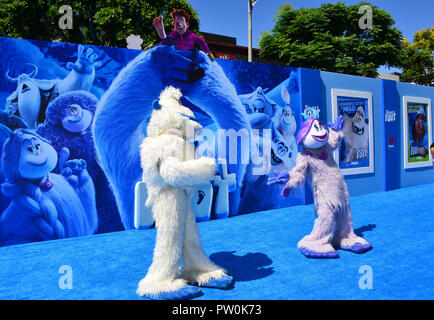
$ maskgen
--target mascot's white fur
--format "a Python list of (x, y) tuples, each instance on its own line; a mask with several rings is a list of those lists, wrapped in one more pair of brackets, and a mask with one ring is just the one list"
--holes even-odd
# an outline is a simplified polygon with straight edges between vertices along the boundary
[[(202, 157), (194, 160), (194, 143), (188, 139), (188, 131), (200, 130), (201, 125), (191, 119), (195, 116), (190, 109), (181, 105), (179, 100), (182, 95), (179, 89), (168, 87), (160, 94), (159, 104), (154, 103), (154, 107), (147, 130), (147, 136), (143, 141), (140, 147), (141, 164), (143, 171), (143, 180), (146, 184), (148, 191), (146, 205), (151, 207), (156, 224), (157, 232), (157, 237), (152, 264), (145, 278), (140, 281), (137, 291), (139, 295), (154, 299), (185, 299), (190, 298), (200, 293), (200, 289), (186, 284), (202, 286), (209, 286), (221, 288), (229, 286), (232, 281), (232, 277), (226, 275), (226, 271), (209, 260), (202, 248), (194, 214), (190, 205), (190, 198), (196, 186), (211, 181), (214, 177), (216, 170), (215, 158)], [(189, 151), (192, 156), (188, 157)], [(180, 269), (182, 259), (183, 265)]]
[(349, 162), (368, 158), (369, 142), (369, 128), (365, 121), (365, 113), (364, 108), (360, 106), (357, 110), (354, 116), (350, 118), (347, 114), (343, 113), (343, 130), (345, 138), (347, 153), (344, 162)]

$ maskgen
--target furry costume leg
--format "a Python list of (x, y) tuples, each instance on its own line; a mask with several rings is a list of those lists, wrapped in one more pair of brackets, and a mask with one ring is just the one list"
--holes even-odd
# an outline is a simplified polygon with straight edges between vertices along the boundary
[(224, 269), (216, 265), (211, 261), (209, 259), (204, 252), (201, 245), (200, 240), (199, 230), (196, 223), (194, 213), (190, 206), (186, 219), (184, 243), (184, 254), (183, 259), (184, 265), (182, 271), (182, 277), (192, 284), (205, 287), (211, 287), (224, 289), (229, 287), (232, 284), (233, 278), (227, 275)]
[(345, 207), (341, 213), (336, 216), (336, 225), (332, 243), (333, 243), (335, 247), (340, 248), (344, 250), (351, 251), (357, 253), (363, 253), (372, 249), (372, 244), (367, 242), (365, 239), (356, 235), (353, 230), (352, 215), (351, 210), (349, 205), (349, 201), (347, 201), (346, 209)]
[(155, 201), (153, 208), (154, 217), (156, 221), (157, 233), (156, 245), (154, 251), (153, 262), (146, 276), (139, 283), (137, 291), (139, 295), (147, 297), (151, 299), (186, 299), (191, 298), (200, 294), (200, 290), (187, 286), (186, 281), (178, 277), (177, 273), (180, 266), (183, 252), (183, 240), (185, 232), (186, 213), (188, 202), (187, 196), (184, 191), (176, 188), (168, 188), (167, 190), (163, 190), (160, 195)]
[(339, 256), (338, 252), (336, 252), (331, 244), (333, 233), (335, 226), (335, 213), (328, 208), (319, 208), (317, 212), (318, 216), (315, 221), (313, 229), (310, 235), (305, 236), (304, 238), (299, 241), (298, 246), (300, 250), (306, 257), (311, 258), (338, 258)]

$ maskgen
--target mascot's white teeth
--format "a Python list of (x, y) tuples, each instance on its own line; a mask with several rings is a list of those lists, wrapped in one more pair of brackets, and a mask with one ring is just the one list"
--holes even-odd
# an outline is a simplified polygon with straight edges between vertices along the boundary
[(364, 133), (364, 127), (361, 128), (357, 127), (353, 122), (352, 126), (353, 132), (358, 135), (363, 135)]

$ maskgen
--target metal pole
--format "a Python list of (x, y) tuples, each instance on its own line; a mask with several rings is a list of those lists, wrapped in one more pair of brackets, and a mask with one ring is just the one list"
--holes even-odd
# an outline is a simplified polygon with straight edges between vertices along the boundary
[(248, 62), (252, 62), (252, 11), (253, 7), (252, 0), (248, 0)]

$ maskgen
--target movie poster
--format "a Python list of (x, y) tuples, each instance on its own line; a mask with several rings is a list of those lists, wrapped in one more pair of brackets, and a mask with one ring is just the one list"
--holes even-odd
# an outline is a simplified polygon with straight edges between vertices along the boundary
[(333, 107), (335, 119), (340, 116), (343, 116), (343, 126), (344, 138), (339, 148), (336, 152), (335, 158), (343, 174), (356, 174), (373, 172), (373, 140), (372, 117), (372, 98), (371, 93), (338, 90), (333, 90)]
[(432, 165), (430, 149), (431, 141), (431, 128), (430, 101), (429, 99), (404, 97), (404, 136), (404, 148), (405, 152), (404, 159), (405, 168), (410, 168), (428, 166)]

